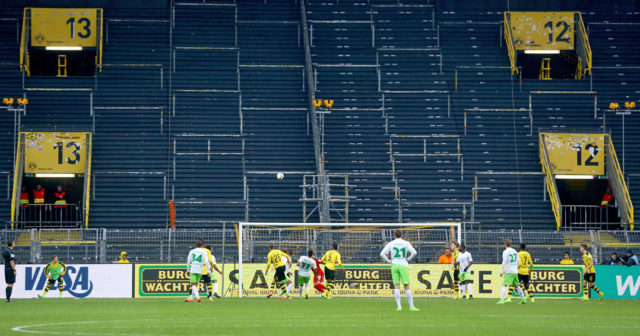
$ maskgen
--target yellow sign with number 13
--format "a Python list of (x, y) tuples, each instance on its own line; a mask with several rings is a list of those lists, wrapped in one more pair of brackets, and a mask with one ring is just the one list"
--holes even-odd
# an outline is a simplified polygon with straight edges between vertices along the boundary
[(24, 166), (25, 173), (69, 173), (80, 174), (85, 173), (85, 168), (87, 156), (87, 133), (81, 132), (23, 132), (25, 141)]
[(94, 8), (25, 8), (25, 15), (27, 10), (31, 10), (31, 46), (38, 47), (56, 46), (91, 47), (97, 47), (97, 25), (99, 20), (98, 13), (98, 9)]

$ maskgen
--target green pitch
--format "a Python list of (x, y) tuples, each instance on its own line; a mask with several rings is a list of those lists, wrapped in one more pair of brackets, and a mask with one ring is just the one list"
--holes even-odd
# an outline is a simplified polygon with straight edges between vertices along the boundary
[(144, 299), (51, 299), (18, 300), (12, 304), (1, 303), (4, 318), (0, 320), (0, 335), (17, 334), (128, 335), (275, 335), (279, 336), (298, 335), (427, 335), (431, 334), (498, 335), (539, 335), (543, 332), (548, 335), (628, 335), (640, 333), (640, 326), (637, 322), (637, 302), (617, 300), (591, 301), (539, 299), (535, 304), (520, 305), (515, 302), (499, 306), (494, 299), (476, 299), (469, 301), (446, 299), (416, 299), (420, 312), (396, 311), (394, 298), (337, 298), (327, 301), (315, 298), (307, 300), (302, 299), (284, 300), (257, 298), (234, 299), (230, 298), (209, 302), (186, 304), (180, 298)]

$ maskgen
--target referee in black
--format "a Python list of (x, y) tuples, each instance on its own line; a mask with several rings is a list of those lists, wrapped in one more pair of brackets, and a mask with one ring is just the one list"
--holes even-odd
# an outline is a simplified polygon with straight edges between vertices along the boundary
[(12, 290), (15, 282), (16, 276), (16, 272), (15, 255), (14, 250), (15, 244), (13, 240), (9, 240), (7, 243), (7, 248), (3, 252), (3, 257), (5, 268), (5, 280), (7, 285), (6, 292), (6, 302), (9, 303), (13, 302), (11, 299)]

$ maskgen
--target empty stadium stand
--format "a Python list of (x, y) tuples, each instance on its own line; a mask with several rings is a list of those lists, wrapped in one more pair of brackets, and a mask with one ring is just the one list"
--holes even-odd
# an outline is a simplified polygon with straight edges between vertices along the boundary
[[(167, 201), (176, 201), (177, 227), (214, 227), (239, 220), (299, 222), (303, 220), (303, 177), (317, 174), (303, 33), (308, 30), (315, 98), (335, 101), (331, 108), (319, 109), (323, 167), (328, 174), (348, 177), (348, 222), (381, 222), (464, 221), (476, 230), (555, 229), (555, 220), (546, 194), (538, 156), (538, 134), (540, 130), (610, 131), (635, 203), (640, 204), (640, 169), (635, 163), (640, 157), (637, 115), (621, 116), (609, 110), (609, 102), (639, 101), (640, 59), (635, 40), (640, 31), (639, 12), (610, 9), (583, 13), (594, 56), (592, 76), (579, 80), (537, 80), (511, 76), (502, 30), (503, 9), (473, 6), (462, 10), (445, 1), (349, 0), (307, 0), (302, 14), (299, 1), (279, 0), (241, 1), (177, 1), (117, 2), (104, 8), (104, 66), (95, 78), (26, 77), (18, 67), (22, 8), (15, 0), (0, 4), (0, 94), (31, 99), (24, 116), (0, 110), (0, 218), (8, 224), (16, 130), (80, 130), (93, 132), (93, 184), (91, 190), (90, 227), (127, 228), (166, 228), (168, 223)], [(331, 221), (344, 221), (345, 213), (331, 212)], [(333, 195), (343, 195), (343, 185), (329, 188)], [(275, 179), (278, 172), (286, 173), (283, 180)], [(307, 220), (318, 221), (317, 212)]]

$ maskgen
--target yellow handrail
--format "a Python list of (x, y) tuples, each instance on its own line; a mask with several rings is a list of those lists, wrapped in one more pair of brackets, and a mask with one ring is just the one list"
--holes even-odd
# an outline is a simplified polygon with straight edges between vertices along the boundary
[(510, 61), (511, 69), (512, 74), (517, 74), (518, 70), (516, 64), (516, 53), (510, 26), (510, 18), (506, 11), (504, 14), (504, 22), (503, 20), (504, 28), (504, 37), (506, 44)]
[(30, 8), (24, 8), (23, 15), (23, 20), (21, 32), (21, 36), (20, 55), (20, 71), (25, 71), (25, 54), (26, 32), (26, 24), (27, 10)]
[[(580, 46), (584, 48), (583, 55), (584, 61), (584, 65), (583, 74), (591, 73), (592, 63), (592, 53), (583, 20), (580, 12), (576, 12), (577, 22), (577, 27), (578, 33), (576, 35), (580, 43), (576, 47), (576, 49)], [(576, 50), (578, 53), (580, 53), (580, 50)]]
[(556, 219), (557, 230), (561, 230), (562, 215), (560, 211), (561, 205), (551, 166), (546, 148), (546, 144), (544, 142), (544, 135), (541, 133), (539, 136), (539, 149), (540, 161), (542, 169), (545, 174), (546, 188), (549, 195), (552, 207), (553, 212)]
[(99, 16), (100, 27), (99, 29), (100, 33), (99, 40), (98, 54), (97, 59), (98, 57), (96, 64), (99, 71), (100, 73), (102, 70), (102, 55), (103, 41), (104, 31), (103, 26), (104, 28), (103, 17), (103, 11), (104, 10), (100, 9), (98, 10)]
[[(631, 231), (634, 229), (634, 210), (627, 186), (612, 142), (610, 136), (606, 136), (607, 158), (607, 173), (610, 179), (615, 181), (611, 184), (614, 188), (614, 196), (617, 201), (621, 203), (621, 216), (623, 221), (626, 219), (630, 226)], [(620, 188), (615, 188), (617, 184)]]

